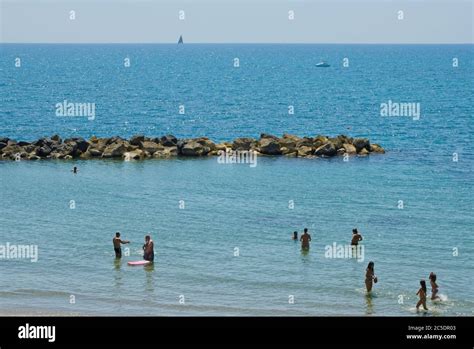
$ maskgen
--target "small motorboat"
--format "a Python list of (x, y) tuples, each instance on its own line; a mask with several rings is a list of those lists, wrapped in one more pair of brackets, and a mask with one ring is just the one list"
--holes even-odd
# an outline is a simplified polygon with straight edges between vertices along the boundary
[(323, 61), (322, 61), (318, 63), (317, 62), (316, 67), (329, 67), (331, 66), (327, 63)]

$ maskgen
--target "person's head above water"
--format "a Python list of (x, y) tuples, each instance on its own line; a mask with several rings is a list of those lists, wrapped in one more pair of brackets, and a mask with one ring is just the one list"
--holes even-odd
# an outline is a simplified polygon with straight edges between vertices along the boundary
[(115, 234), (117, 238), (120, 237), (120, 232), (116, 232), (116, 234)]
[(374, 262), (372, 261), (371, 260), (368, 264), (367, 269), (369, 269), (373, 271), (374, 269)]
[(352, 230), (353, 234), (358, 234), (358, 232), (357, 228), (355, 228)]
[(294, 231), (293, 236), (294, 239), (297, 239), (298, 233), (297, 231)]
[(150, 235), (146, 235), (145, 237), (145, 241), (147, 242), (150, 241), (151, 237)]
[(308, 232), (308, 228), (304, 228), (304, 233), (307, 233)]
[(433, 272), (431, 272), (429, 276), (429, 279), (434, 282), (436, 282), (436, 278), (437, 278), (436, 274)]

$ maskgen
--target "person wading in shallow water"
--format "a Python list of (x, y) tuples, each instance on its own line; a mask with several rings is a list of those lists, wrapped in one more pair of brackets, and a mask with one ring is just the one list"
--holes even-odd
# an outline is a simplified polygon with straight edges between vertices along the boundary
[(116, 258), (120, 258), (122, 257), (121, 244), (127, 244), (131, 242), (129, 241), (120, 239), (120, 232), (116, 232), (116, 236), (113, 239), (113, 244)]
[(308, 235), (308, 229), (306, 228), (304, 228), (304, 233), (301, 235), (300, 240), (302, 243), (302, 249), (304, 250), (308, 250), (310, 246), (311, 237), (309, 233)]
[(77, 174), (79, 170), (78, 169), (75, 165), (71, 171), (72, 172), (75, 174)]
[(145, 243), (143, 246), (144, 254), (143, 259), (152, 262), (154, 261), (154, 246), (153, 239), (152, 241), (150, 235), (146, 235), (145, 238)]
[(352, 246), (357, 246), (359, 241), (361, 241), (363, 240), (362, 236), (361, 236), (356, 228), (355, 227), (352, 231), (353, 233), (351, 243)]
[(423, 306), (424, 310), (428, 310), (428, 309), (426, 305), (426, 295), (427, 293), (426, 284), (425, 280), (421, 280), (420, 283), (420, 288), (417, 293), (417, 294), (419, 297), (420, 298), (416, 306), (417, 311), (421, 305)]
[(374, 269), (374, 262), (372, 261), (370, 261), (367, 267), (366, 272), (365, 281), (367, 292), (370, 293), (372, 289), (373, 285), (373, 283), (377, 283), (377, 277), (375, 276)]
[(296, 231), (294, 231), (292, 239), (293, 240), (297, 241), (298, 239), (298, 232)]

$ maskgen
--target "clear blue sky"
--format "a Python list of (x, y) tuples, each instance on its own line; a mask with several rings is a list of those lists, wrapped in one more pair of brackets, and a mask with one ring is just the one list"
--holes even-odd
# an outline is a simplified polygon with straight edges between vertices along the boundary
[[(357, 0), (334, 0), (330, 1), (312, 0), (186, 0), (0, 0), (1, 20), (0, 42), (129, 43), (175, 43), (181, 33), (186, 43), (235, 43), (239, 42), (292, 43), (474, 43), (474, 0), (418, 0), (414, 1), (386, 0), (361, 1)], [(185, 10), (186, 19), (182, 22), (177, 18), (180, 10)], [(69, 20), (69, 10), (76, 11), (76, 20)], [(294, 10), (295, 16), (293, 22), (288, 19), (289, 10)], [(397, 19), (399, 9), (404, 12), (404, 20)]]

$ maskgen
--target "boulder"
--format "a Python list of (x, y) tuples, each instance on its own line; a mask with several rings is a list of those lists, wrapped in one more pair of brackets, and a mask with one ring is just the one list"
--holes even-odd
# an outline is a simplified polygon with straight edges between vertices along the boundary
[(370, 152), (379, 153), (384, 154), (385, 152), (384, 148), (377, 144), (371, 144), (370, 147)]
[(216, 144), (216, 151), (224, 151), (224, 152), (228, 150), (226, 149), (230, 149), (233, 147), (229, 147), (224, 143), (218, 143), (220, 144)]
[(352, 144), (354, 145), (358, 154), (363, 149), (370, 150), (370, 141), (366, 138), (357, 138), (355, 139), (354, 139)]
[(265, 139), (271, 139), (278, 140), (279, 138), (273, 135), (264, 133), (261, 133), (260, 136), (260, 140)]
[(141, 143), (145, 141), (145, 136), (140, 134), (141, 135), (135, 135), (130, 138), (129, 143), (132, 145), (141, 146)]
[(51, 140), (57, 143), (61, 143), (62, 141), (61, 137), (60, 136), (56, 134), (57, 135), (53, 135), (51, 138)]
[(106, 142), (106, 144), (107, 146), (114, 143), (120, 144), (125, 142), (127, 141), (118, 136), (113, 136), (115, 137), (108, 138)]
[(358, 155), (363, 156), (369, 155), (369, 151), (365, 148), (362, 148), (358, 154)]
[(178, 141), (176, 137), (172, 135), (165, 135), (160, 138), (160, 142), (163, 146), (167, 147), (171, 147), (176, 146)]
[(295, 146), (298, 148), (302, 146), (313, 147), (314, 143), (314, 139), (306, 137), (304, 137), (297, 141)]
[(297, 136), (289, 134), (285, 134), (287, 133), (283, 134), (282, 139), (289, 140), (295, 142), (299, 141), (301, 138)]
[(195, 140), (191, 140), (187, 142), (186, 142), (182, 148), (181, 149), (181, 154), (185, 156), (203, 156), (208, 154), (211, 150), (210, 148), (203, 145), (197, 141)]
[(13, 145), (8, 145), (2, 149), (2, 153), (8, 156), (12, 155), (13, 154), (20, 153), (24, 150), (21, 147), (15, 144), (11, 144)]
[(314, 149), (312, 147), (306, 146), (302, 146), (298, 148), (297, 152), (297, 156), (300, 157), (305, 157), (313, 154)]
[(106, 147), (102, 155), (103, 158), (107, 158), (122, 157), (123, 155), (127, 150), (127, 148), (124, 143), (112, 143)]
[(36, 149), (36, 155), (40, 157), (45, 157), (49, 155), (52, 151), (52, 150), (49, 146), (45, 145)]
[(38, 156), (34, 154), (29, 154), (27, 158), (29, 160), (39, 160), (42, 159)]
[(124, 160), (128, 161), (131, 160), (140, 160), (144, 158), (145, 157), (145, 153), (144, 151), (140, 149), (136, 149), (136, 150), (125, 152), (123, 155)]
[(243, 137), (241, 138), (237, 138), (233, 141), (232, 145), (232, 149), (235, 150), (244, 150), (244, 151), (252, 149), (258, 143), (255, 139), (247, 137)]
[(350, 154), (354, 154), (358, 151), (356, 149), (352, 144), (345, 143), (344, 142), (343, 147), (345, 151), (345, 153)]
[(7, 137), (0, 137), (0, 143), (4, 143), (7, 144), (10, 139)]
[(178, 150), (177, 146), (173, 146), (169, 147), (165, 147), (161, 150), (158, 151), (153, 154), (153, 157), (158, 158), (164, 158), (176, 156), (178, 155)]
[(313, 143), (313, 145), (317, 148), (327, 143), (329, 139), (326, 136), (318, 135), (314, 138)]
[(70, 160), (74, 158), (70, 155), (66, 155), (66, 157), (65, 155), (63, 159), (66, 160)]
[(333, 143), (329, 142), (326, 143), (319, 147), (315, 150), (314, 154), (318, 156), (325, 156), (330, 157), (336, 155), (337, 151)]
[(5, 142), (0, 142), (0, 150), (6, 147), (7, 145), (7, 143)]
[(328, 141), (334, 144), (335, 148), (338, 149), (342, 148), (344, 143), (343, 140), (338, 137), (333, 137), (335, 138), (328, 138)]
[(98, 150), (100, 149), (93, 148), (89, 148), (88, 150), (89, 154), (93, 157), (100, 157), (102, 155), (102, 151)]
[(261, 138), (259, 142), (259, 149), (260, 153), (267, 155), (279, 155), (283, 152), (281, 152), (281, 147), (278, 138), (268, 137), (264, 138)]
[(143, 141), (141, 144), (140, 149), (141, 149), (151, 154), (161, 149), (163, 149), (163, 146), (160, 144), (155, 143), (151, 141)]

